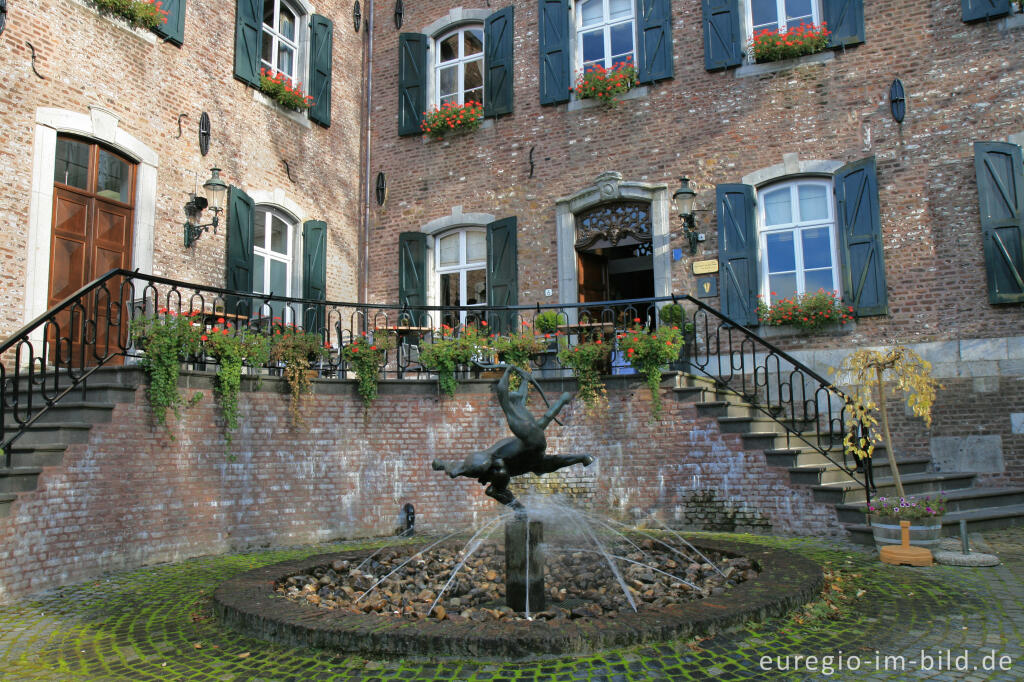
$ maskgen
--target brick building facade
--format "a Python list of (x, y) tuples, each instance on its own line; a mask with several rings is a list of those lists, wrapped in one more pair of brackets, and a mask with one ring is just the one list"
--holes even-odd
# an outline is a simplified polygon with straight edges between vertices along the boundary
[[(101, 13), (87, 0), (7, 5), (5, 28), (0, 38), (0, 115), (6, 143), (0, 154), (0, 170), (7, 188), (0, 200), (0, 250), (3, 254), (1, 332), (5, 337), (47, 309), (48, 300), (59, 299), (117, 264), (176, 279), (223, 287), (227, 279), (226, 250), (231, 231), (230, 216), (222, 215), (217, 235), (209, 231), (190, 249), (183, 245), (184, 204), (217, 166), (226, 182), (252, 199), (254, 218), (270, 219), (285, 243), (247, 245), (290, 270), (287, 275), (267, 272), (270, 282), (300, 298), (308, 279), (303, 257), (310, 247), (303, 235), (308, 221), (326, 222), (325, 248), (316, 255), (327, 297), (348, 300), (356, 296), (360, 140), (362, 35), (354, 32), (348, 3), (266, 2), (268, 21), (276, 22), (276, 52), (260, 54), (260, 29), (247, 12), (236, 12), (233, 3), (212, 5), (182, 0), (164, 3), (170, 21), (157, 31), (131, 27), (124, 19)], [(319, 87), (316, 115), (289, 112), (258, 92), (259, 67), (280, 67), (305, 84), (312, 78)], [(120, 253), (109, 252), (112, 237), (102, 221), (116, 213)], [(209, 116), (209, 148), (204, 156), (198, 139), (202, 113)], [(70, 272), (49, 277), (54, 257)], [(239, 74), (241, 60), (251, 73)], [(58, 178), (58, 166), (71, 174)]]
[[(939, 398), (941, 442), (900, 430), (919, 452), (942, 451), (951, 465), (1024, 482), (1023, 416), (1011, 411), (981, 428), (957, 406), (1018, 403), (1024, 387), (1024, 320), (1021, 169), (1024, 15), (1012, 4), (945, 1), (931, 3), (831, 1), (805, 3), (809, 19), (832, 27), (832, 46), (819, 54), (758, 65), (743, 54), (754, 26), (796, 24), (792, 8), (754, 17), (746, 0), (616, 3), (543, 1), (484, 7), (430, 1), (406, 8), (400, 31), (389, 21), (378, 21), (374, 41), (370, 169), (388, 178), (389, 199), (371, 210), (369, 262), (371, 298), (390, 301), (405, 296), (397, 275), (402, 239), (423, 251), (429, 274), (412, 294), (436, 305), (451, 295), (439, 245), (450, 230), (484, 230), (491, 221), (516, 219), (518, 290), (503, 302), (550, 305), (602, 298), (581, 283), (594, 256), (603, 259), (604, 295), (611, 298), (696, 291), (693, 262), (717, 260), (719, 296), (705, 300), (739, 321), (756, 325), (755, 296), (780, 291), (835, 289), (857, 310), (855, 323), (807, 335), (761, 326), (759, 332), (823, 373), (854, 348), (896, 341), (911, 345), (935, 365), (935, 375), (948, 383)], [(468, 71), (466, 49), (452, 57), (451, 38), (469, 27), (483, 39), (485, 89), (504, 77), (501, 115), (489, 116), (479, 130), (437, 139), (419, 135), (407, 119), (452, 99), (449, 63)], [(647, 210), (653, 248), (644, 265), (578, 243), (586, 219), (621, 202), (637, 202)], [(627, 51), (636, 59), (641, 83), (610, 109), (567, 92), (584, 63), (611, 66)], [(696, 230), (706, 236), (692, 256), (670, 199), (684, 174), (696, 189)], [(890, 87), (898, 77), (904, 90), (902, 123), (892, 115)], [(974, 462), (969, 435), (991, 437), (984, 465)], [(476, 92), (465, 74), (454, 92), (465, 100)]]

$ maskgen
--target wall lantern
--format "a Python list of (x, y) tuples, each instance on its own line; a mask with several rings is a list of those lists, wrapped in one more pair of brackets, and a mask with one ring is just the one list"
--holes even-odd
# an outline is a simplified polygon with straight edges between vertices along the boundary
[(695, 218), (693, 209), (696, 193), (689, 185), (689, 177), (680, 177), (680, 187), (673, 193), (672, 200), (683, 227), (683, 236), (688, 240), (690, 255), (696, 255), (699, 235), (695, 228)]
[(386, 177), (383, 170), (376, 175), (375, 192), (378, 205), (383, 205), (386, 199), (387, 194)]
[(897, 123), (902, 123), (904, 119), (906, 110), (906, 103), (904, 87), (899, 77), (892, 82), (889, 90), (890, 108), (892, 116)]
[(0, 34), (2, 34), (5, 28), (7, 16), (7, 0), (0, 0)]
[(361, 10), (359, 0), (355, 0), (353, 7), (353, 25), (355, 32), (359, 32), (361, 24), (362, 19), (361, 14)]
[(394, 11), (394, 18), (396, 29), (400, 29), (403, 23), (404, 7), (403, 0), (396, 0)]
[[(211, 176), (203, 185), (206, 197), (199, 196), (194, 192), (190, 194), (190, 198), (184, 207), (187, 219), (184, 225), (184, 247), (191, 248), (204, 232), (213, 226), (215, 235), (219, 220), (219, 212), (223, 210), (224, 201), (228, 190), (228, 185), (219, 177), (220, 168), (211, 168)], [(211, 222), (205, 225), (198, 224), (203, 210), (208, 208), (214, 213)]]

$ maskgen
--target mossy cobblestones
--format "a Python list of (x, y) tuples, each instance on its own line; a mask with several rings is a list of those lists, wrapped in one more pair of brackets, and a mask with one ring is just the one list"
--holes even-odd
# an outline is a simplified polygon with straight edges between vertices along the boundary
[[(713, 536), (792, 550), (824, 565), (859, 574), (856, 586), (866, 592), (837, 618), (798, 623), (791, 615), (748, 625), (703, 641), (680, 641), (612, 650), (593, 655), (512, 663), (457, 660), (370, 660), (363, 657), (273, 645), (224, 629), (213, 616), (210, 595), (221, 581), (261, 565), (359, 546), (357, 542), (201, 558), (117, 574), (0, 606), (0, 678), (7, 680), (361, 680), (374, 681), (397, 680), (678, 680), (851, 679), (1020, 680), (1024, 673), (1024, 529), (989, 533), (984, 538), (1004, 563), (996, 568), (939, 567), (919, 569), (887, 567), (863, 549), (808, 540), (742, 535)], [(775, 671), (777, 656), (837, 655), (861, 659), (860, 671), (835, 670), (831, 676), (817, 670)], [(920, 653), (959, 656), (966, 648), (974, 671), (921, 670)], [(982, 657), (994, 650), (996, 656), (1010, 656), (1010, 670), (984, 671)], [(905, 670), (875, 669), (876, 653), (880, 656), (905, 656)], [(761, 669), (762, 656), (771, 656), (771, 671)]]

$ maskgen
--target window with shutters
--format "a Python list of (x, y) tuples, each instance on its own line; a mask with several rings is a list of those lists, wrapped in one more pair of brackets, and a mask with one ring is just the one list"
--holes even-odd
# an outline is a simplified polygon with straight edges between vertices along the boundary
[[(488, 303), (487, 288), (487, 236), (484, 230), (468, 228), (461, 228), (444, 233), (436, 238), (435, 249), (435, 269), (438, 284), (439, 302), (442, 307), (453, 306), (484, 306)], [(443, 323), (452, 326), (466, 322), (466, 310), (459, 313), (445, 313)]]
[[(295, 244), (297, 237), (296, 225), (298, 221), (280, 209), (266, 206), (257, 206), (255, 210), (253, 241), (253, 293), (266, 294), (272, 293), (276, 296), (295, 296), (300, 289), (295, 278), (298, 272), (294, 265)], [(273, 316), (280, 317), (290, 317), (291, 310), (283, 310), (272, 304)], [(285, 322), (296, 322), (286, 318)]]
[(760, 291), (765, 301), (772, 304), (779, 300), (807, 293), (840, 291), (840, 279), (837, 269), (838, 264), (832, 181), (813, 179), (774, 184), (757, 191), (758, 210)]
[(265, 0), (263, 8), (263, 18), (260, 60), (263, 67), (274, 74), (282, 73), (294, 82), (303, 80), (300, 65), (304, 63), (300, 49), (306, 39), (303, 30), (307, 22), (304, 12), (298, 7), (284, 0)]
[(633, 0), (586, 0), (577, 5), (576, 16), (576, 63), (577, 71), (582, 71), (599, 66), (609, 70), (619, 62), (629, 61), (635, 64), (635, 28)]
[(484, 32), (482, 24), (459, 27), (441, 36), (435, 42), (435, 57), (434, 104), (439, 107), (448, 104), (464, 104), (468, 102), (484, 103)]

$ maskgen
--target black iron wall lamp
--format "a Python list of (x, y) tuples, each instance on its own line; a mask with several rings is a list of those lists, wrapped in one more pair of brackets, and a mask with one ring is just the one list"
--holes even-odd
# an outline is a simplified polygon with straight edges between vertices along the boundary
[[(219, 212), (223, 210), (228, 186), (219, 176), (220, 168), (211, 168), (211, 177), (202, 185), (206, 196), (198, 196), (196, 192), (190, 193), (190, 198), (184, 207), (187, 218), (184, 224), (184, 245), (186, 249), (192, 247), (202, 234), (212, 226), (215, 234), (219, 221)], [(214, 213), (211, 222), (205, 225), (199, 224), (203, 210), (208, 208)]]
[(680, 177), (680, 187), (673, 193), (672, 200), (683, 227), (683, 236), (687, 239), (691, 256), (697, 253), (698, 242), (704, 241), (704, 235), (696, 231), (694, 208), (693, 208), (697, 193), (689, 186), (689, 177)]

